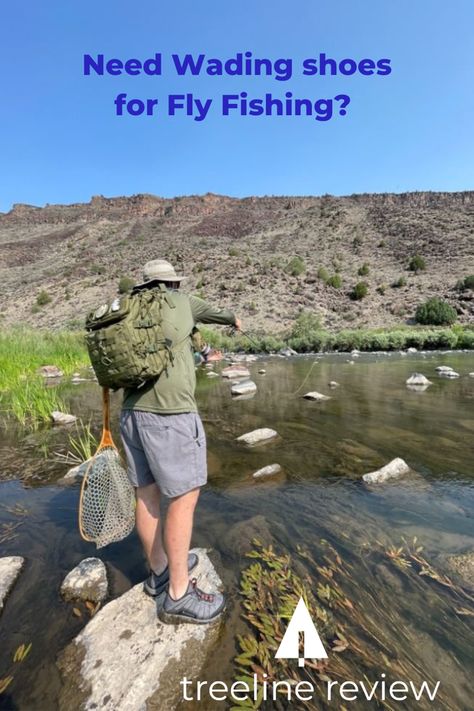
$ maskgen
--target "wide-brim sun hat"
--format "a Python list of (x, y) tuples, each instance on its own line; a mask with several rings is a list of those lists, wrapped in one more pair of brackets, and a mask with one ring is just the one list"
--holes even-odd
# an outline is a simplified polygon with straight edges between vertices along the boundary
[(142, 277), (144, 281), (140, 284), (136, 285), (136, 289), (155, 281), (166, 282), (174, 282), (178, 283), (188, 278), (183, 275), (178, 275), (171, 263), (162, 259), (157, 259), (147, 262), (144, 267)]

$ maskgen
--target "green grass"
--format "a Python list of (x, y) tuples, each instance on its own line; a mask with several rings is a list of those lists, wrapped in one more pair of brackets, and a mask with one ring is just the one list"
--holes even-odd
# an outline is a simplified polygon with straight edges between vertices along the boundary
[(42, 365), (55, 365), (68, 375), (89, 363), (88, 355), (81, 334), (69, 332), (53, 332), (37, 331), (25, 328), (14, 328), (0, 332), (0, 411), (8, 416), (12, 416), (22, 424), (29, 424), (35, 427), (40, 423), (49, 420), (53, 410), (64, 410), (65, 405), (57, 389), (45, 387), (44, 379), (36, 373)]

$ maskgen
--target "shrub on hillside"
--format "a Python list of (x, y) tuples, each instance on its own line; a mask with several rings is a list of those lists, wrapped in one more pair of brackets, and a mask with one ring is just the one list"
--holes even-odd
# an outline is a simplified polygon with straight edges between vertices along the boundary
[(317, 277), (323, 281), (325, 283), (327, 283), (328, 278), (329, 280), (329, 275), (328, 271), (324, 267), (320, 267), (317, 273)]
[(339, 274), (335, 274), (327, 279), (326, 283), (327, 285), (337, 289), (342, 287), (342, 280)]
[(474, 290), (474, 275), (469, 275), (464, 278), (460, 280), (457, 282), (456, 287), (459, 291), (463, 291), (469, 289)]
[(294, 256), (288, 263), (285, 269), (285, 271), (293, 276), (298, 276), (302, 274), (306, 269), (304, 260), (299, 256)]
[(354, 300), (361, 300), (367, 295), (368, 291), (368, 285), (365, 281), (361, 281), (356, 284), (351, 294), (351, 298)]
[(405, 277), (402, 276), (400, 277), (391, 284), (392, 288), (400, 288), (406, 286), (407, 282)]
[(369, 265), (366, 263), (364, 263), (358, 270), (358, 275), (361, 276), (366, 276), (369, 274), (370, 268), (369, 270)]
[(52, 298), (47, 291), (43, 290), (37, 295), (36, 300), (36, 305), (40, 307), (45, 305), (51, 302)]
[(449, 303), (437, 297), (432, 297), (422, 304), (419, 305), (416, 311), (415, 318), (417, 323), (429, 325), (451, 325), (457, 320), (457, 312)]
[(308, 335), (320, 330), (321, 328), (320, 318), (314, 312), (306, 311), (301, 311), (294, 323), (290, 335), (291, 338), (302, 339), (307, 338)]
[(426, 269), (426, 263), (423, 257), (417, 254), (412, 257), (409, 262), (409, 270), (417, 273)]
[(124, 276), (119, 279), (118, 286), (118, 290), (120, 294), (124, 294), (130, 291), (135, 286), (135, 282), (132, 278), (125, 276)]

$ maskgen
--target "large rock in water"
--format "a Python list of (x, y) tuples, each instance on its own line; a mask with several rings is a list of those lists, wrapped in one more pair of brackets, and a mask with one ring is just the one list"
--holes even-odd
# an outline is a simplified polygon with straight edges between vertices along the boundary
[(241, 395), (254, 394), (257, 390), (257, 386), (253, 381), (249, 380), (245, 380), (232, 385), (231, 390), (232, 395), (235, 396)]
[(396, 458), (380, 469), (363, 475), (364, 483), (373, 484), (383, 483), (391, 479), (400, 477), (407, 473), (410, 469), (407, 463), (402, 458)]
[(108, 584), (106, 567), (102, 560), (92, 557), (82, 560), (66, 577), (61, 586), (61, 593), (66, 600), (82, 600), (96, 602), (101, 602), (108, 596)]
[[(180, 681), (184, 676), (194, 680), (201, 674), (207, 656), (216, 642), (221, 625), (220, 621), (207, 625), (190, 624), (168, 625), (161, 623), (157, 616), (157, 606), (162, 602), (163, 594), (156, 601), (143, 592), (143, 583), (139, 583), (123, 595), (104, 606), (92, 619), (61, 655), (58, 662), (64, 681), (59, 701), (59, 711), (99, 709), (103, 711), (143, 711), (148, 710), (173, 711), (183, 699)], [(200, 561), (192, 575), (199, 580), (199, 587), (206, 591), (222, 589), (222, 583), (204, 549), (195, 549)]]
[(24, 564), (24, 558), (17, 556), (0, 557), (0, 613), (2, 612), (5, 601), (10, 591), (19, 575)]
[(249, 445), (253, 445), (265, 442), (270, 440), (278, 436), (278, 433), (274, 430), (270, 428), (260, 428), (240, 436), (237, 439), (238, 442), (242, 442)]
[(250, 371), (244, 366), (237, 365), (235, 366), (229, 366), (225, 368), (221, 371), (222, 377), (230, 379), (241, 378), (245, 378), (245, 379), (250, 377)]

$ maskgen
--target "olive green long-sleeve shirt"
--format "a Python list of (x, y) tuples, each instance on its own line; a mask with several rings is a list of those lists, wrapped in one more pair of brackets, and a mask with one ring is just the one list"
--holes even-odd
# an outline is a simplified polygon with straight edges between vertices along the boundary
[(197, 411), (195, 396), (196, 379), (191, 334), (196, 323), (212, 323), (226, 325), (235, 325), (235, 316), (230, 310), (214, 308), (200, 298), (171, 290), (170, 293), (175, 309), (165, 303), (163, 307), (163, 329), (165, 337), (172, 341), (173, 361), (158, 378), (140, 388), (124, 390), (123, 409), (131, 409), (168, 414)]

